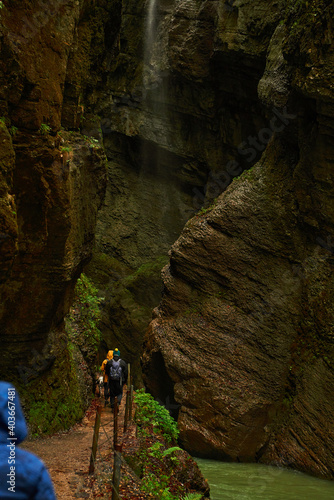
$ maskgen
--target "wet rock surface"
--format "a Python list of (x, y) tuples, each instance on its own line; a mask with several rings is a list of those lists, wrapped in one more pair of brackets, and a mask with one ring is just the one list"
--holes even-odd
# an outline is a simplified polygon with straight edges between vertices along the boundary
[[(19, 362), (29, 380), (51, 369), (50, 387), (73, 373), (62, 321), (70, 305), (75, 281), (93, 252), (96, 217), (105, 190), (106, 174), (102, 138), (108, 160), (108, 190), (97, 224), (97, 245), (91, 272), (105, 297), (102, 328), (106, 345), (125, 344), (124, 358), (139, 367), (140, 346), (152, 309), (160, 300), (159, 268), (171, 244), (170, 263), (163, 271), (164, 296), (149, 327), (143, 360), (144, 378), (151, 391), (177, 413), (183, 442), (188, 449), (205, 456), (283, 464), (332, 479), (333, 469), (331, 389), (333, 385), (333, 199), (333, 58), (331, 1), (321, 0), (320, 5), (260, 0), (163, 2), (158, 5), (152, 46), (144, 58), (147, 11), (144, 2), (124, 2), (59, 0), (45, 10), (44, 2), (13, 1), (1, 9), (0, 138), (0, 243), (1, 249), (0, 304), (1, 376), (15, 373)], [(71, 131), (59, 135), (61, 124)], [(202, 213), (192, 217), (204, 203)]]
[[(332, 115), (332, 87), (324, 73), (332, 61), (332, 45), (322, 43), (319, 24), (310, 22), (303, 37), (297, 20), (293, 30), (283, 33), (279, 27), (274, 31), (263, 76), (258, 83), (259, 96), (267, 108), (267, 129), (259, 128), (254, 141), (269, 136), (260, 161), (234, 181), (209, 209), (203, 211), (189, 221), (170, 251), (170, 263), (163, 270), (164, 294), (147, 332), (143, 362), (144, 380), (155, 396), (163, 400), (169, 395), (177, 411), (183, 444), (194, 453), (230, 460), (253, 461), (286, 465), (323, 477), (333, 479), (330, 392), (333, 382), (332, 293), (333, 236)], [(331, 29), (328, 19), (329, 3), (324, 2), (323, 30), (327, 37)], [(249, 24), (240, 50), (250, 50), (252, 35)], [(241, 22), (247, 5), (236, 2), (235, 19)], [(311, 18), (304, 11), (300, 14), (304, 20)], [(281, 130), (268, 134), (273, 125)], [(240, 32), (231, 40), (240, 42)], [(251, 145), (248, 137), (242, 148)], [(313, 82), (316, 77), (318, 83), (316, 92)], [(232, 36), (221, 31), (220, 37)], [(298, 43), (295, 33), (301, 33)]]
[[(1, 378), (15, 383), (22, 392), (26, 413), (37, 405), (43, 415), (43, 405), (48, 397), (52, 417), (59, 423), (58, 414), (72, 392), (74, 409), (70, 424), (82, 415), (72, 357), (68, 350), (68, 339), (64, 329), (64, 317), (68, 311), (76, 280), (91, 257), (94, 244), (96, 217), (104, 195), (106, 183), (106, 157), (100, 143), (91, 141), (77, 130), (66, 132), (61, 127), (66, 81), (71, 78), (71, 47), (75, 45), (78, 25), (89, 15), (89, 2), (60, 0), (46, 7), (45, 2), (12, 2), (1, 7), (0, 101), (1, 131), (0, 160), (0, 240), (1, 254), (0, 302)], [(86, 67), (91, 65), (88, 44), (80, 54), (86, 59)], [(58, 401), (50, 400), (50, 392), (58, 395)]]

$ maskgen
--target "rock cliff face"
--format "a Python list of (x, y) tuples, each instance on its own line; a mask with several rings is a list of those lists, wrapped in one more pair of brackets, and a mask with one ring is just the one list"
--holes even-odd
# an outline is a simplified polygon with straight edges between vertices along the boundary
[[(64, 330), (64, 315), (68, 312), (75, 283), (84, 266), (90, 259), (93, 247), (97, 212), (104, 195), (106, 180), (106, 157), (99, 143), (75, 131), (67, 132), (61, 128), (63, 114), (63, 125), (69, 126), (69, 100), (63, 97), (68, 94), (68, 81), (74, 78), (71, 67), (78, 35), (78, 29), (89, 14), (90, 2), (60, 0), (50, 5), (36, 0), (32, 2), (25, 1), (1, 2), (0, 107), (0, 158), (0, 245), (1, 249), (0, 306), (1, 378), (11, 380), (33, 395), (29, 404), (46, 398), (50, 404), (56, 394), (54, 412), (67, 401), (72, 389), (72, 401), (77, 403), (75, 376)], [(87, 69), (94, 59), (88, 43), (81, 50), (82, 63), (77, 72)], [(78, 97), (75, 118), (84, 114), (84, 107), (78, 102), (85, 89), (85, 84), (77, 85)], [(68, 424), (77, 416), (77, 408), (73, 408)], [(59, 418), (51, 413), (50, 418)]]
[(105, 157), (100, 145), (103, 140), (108, 160), (108, 190), (97, 224), (97, 248), (89, 271), (105, 295), (103, 331), (108, 348), (125, 347), (125, 358), (139, 368), (140, 343), (152, 309), (160, 299), (159, 272), (171, 244), (170, 263), (163, 271), (164, 293), (147, 333), (143, 363), (145, 380), (152, 393), (177, 409), (183, 443), (193, 453), (230, 459), (281, 463), (325, 477), (334, 475), (331, 395), (333, 384), (333, 146), (333, 5), (327, 0), (305, 2), (254, 0), (162, 1), (57, 0), (50, 6), (42, 0), (1, 2), (0, 107), (0, 296), (1, 376), (35, 388), (31, 404), (54, 397), (54, 416), (64, 415), (68, 392), (75, 382), (74, 359), (69, 350), (62, 321), (69, 308), (75, 281), (92, 254), (97, 213), (105, 190)]
[[(247, 119), (242, 108), (234, 109), (235, 125), (228, 121), (227, 104), (222, 114), (234, 146), (238, 148), (231, 177), (238, 176), (210, 208), (204, 209), (189, 221), (170, 251), (170, 263), (163, 270), (164, 293), (147, 333), (143, 362), (144, 380), (154, 395), (164, 401), (168, 397), (177, 410), (182, 440), (187, 449), (196, 454), (234, 460), (282, 464), (327, 478), (333, 479), (333, 419), (331, 391), (334, 384), (333, 359), (333, 230), (334, 226), (333, 179), (333, 52), (331, 19), (333, 7), (330, 2), (292, 4), (288, 2), (213, 2), (201, 4), (201, 9), (182, 22), (184, 26), (200, 26), (205, 13), (205, 19), (214, 19), (211, 41), (198, 35), (187, 48), (187, 57), (179, 58), (178, 65), (184, 72), (192, 54), (199, 54), (199, 39), (208, 52), (205, 64), (199, 60), (198, 70), (215, 75), (222, 103), (248, 103), (252, 120)], [(182, 54), (185, 44), (180, 41), (169, 55)], [(218, 162), (222, 172), (226, 172), (226, 157), (222, 156)], [(243, 170), (257, 159), (257, 152), (262, 157), (252, 169)], [(221, 151), (228, 152), (228, 141), (222, 141)], [(250, 132), (249, 123), (257, 125), (256, 133)], [(182, 20), (175, 13), (176, 25)]]
[[(268, 43), (279, 20), (278, 2), (244, 2), (240, 9), (223, 2), (170, 2), (148, 2), (128, 0), (122, 6), (119, 36), (112, 52), (113, 56), (105, 87), (96, 108), (100, 116), (109, 163), (109, 182), (105, 202), (99, 216), (97, 231), (97, 251), (88, 272), (97, 282), (106, 299), (104, 312), (103, 335), (109, 347), (125, 344), (125, 357), (133, 364), (138, 364), (143, 335), (151, 316), (151, 310), (159, 303), (162, 287), (157, 263), (166, 257), (168, 250), (177, 238), (186, 221), (208, 200), (216, 198), (243, 168), (250, 168), (265, 147), (261, 142), (251, 155), (246, 151), (238, 155), (237, 146), (266, 125), (266, 112), (257, 97), (257, 84), (263, 74)], [(143, 290), (152, 290), (143, 303)], [(129, 288), (127, 282), (136, 279), (136, 287)], [(144, 264), (145, 268), (144, 281), (140, 279)]]

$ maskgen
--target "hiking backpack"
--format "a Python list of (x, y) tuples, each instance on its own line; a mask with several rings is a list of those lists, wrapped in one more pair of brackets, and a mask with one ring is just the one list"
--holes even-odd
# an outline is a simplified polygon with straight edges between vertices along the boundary
[(110, 365), (110, 367), (109, 376), (111, 380), (117, 380), (121, 378), (122, 376), (122, 368), (120, 362), (120, 360), (115, 361), (117, 360), (112, 359)]

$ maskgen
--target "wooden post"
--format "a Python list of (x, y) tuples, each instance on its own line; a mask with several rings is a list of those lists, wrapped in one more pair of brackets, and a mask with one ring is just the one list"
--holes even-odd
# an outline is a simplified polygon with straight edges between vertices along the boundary
[(115, 446), (114, 457), (113, 478), (113, 483), (112, 500), (119, 500), (119, 488), (121, 472), (121, 459), (122, 445), (117, 445)]
[(112, 500), (119, 500), (119, 488), (121, 469), (121, 457), (122, 445), (117, 445), (118, 425), (118, 400), (116, 396), (114, 399), (114, 456), (113, 479), (113, 483)]
[(118, 401), (116, 396), (114, 399), (114, 449), (116, 449), (117, 443), (118, 425)]
[(131, 385), (130, 391), (129, 414), (129, 422), (133, 421), (132, 420), (132, 412), (133, 396), (133, 385)]
[(97, 409), (95, 422), (94, 429), (92, 448), (89, 470), (89, 474), (93, 474), (95, 467), (95, 463), (97, 448), (99, 432), (102, 407), (99, 406)]
[(128, 362), (128, 371), (127, 384), (127, 388), (129, 388), (131, 383), (130, 381), (131, 379), (131, 366)]
[(126, 402), (124, 418), (124, 434), (127, 430), (128, 418), (129, 413), (130, 395), (130, 391), (128, 388), (126, 395)]

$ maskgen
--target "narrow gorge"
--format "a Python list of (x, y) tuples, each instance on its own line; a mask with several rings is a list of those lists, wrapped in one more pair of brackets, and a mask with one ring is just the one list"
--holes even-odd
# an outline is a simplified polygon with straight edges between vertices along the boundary
[[(108, 350), (118, 345), (125, 360), (131, 364), (136, 388), (144, 385), (155, 398), (170, 406), (179, 425), (181, 446), (195, 455), (229, 461), (282, 465), (326, 479), (334, 479), (333, 427), (334, 349), (334, 80), (333, 3), (329, 0), (122, 0), (56, 0), (51, 5), (44, 0), (5, 0), (0, 3), (0, 137), (0, 296), (1, 379), (15, 383), (21, 392), (25, 412), (35, 433), (47, 432), (46, 420), (53, 421), (52, 431), (80, 420), (92, 394), (94, 372)], [(75, 304), (76, 285), (83, 272), (99, 296), (101, 339), (71, 327), (80, 307)]]

